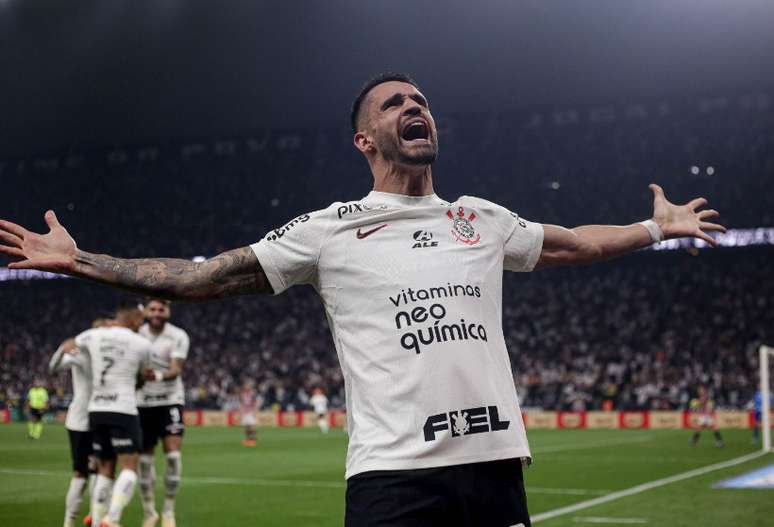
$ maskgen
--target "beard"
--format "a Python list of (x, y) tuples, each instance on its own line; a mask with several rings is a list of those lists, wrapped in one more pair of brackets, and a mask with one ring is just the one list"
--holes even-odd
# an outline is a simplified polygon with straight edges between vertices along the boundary
[(403, 164), (416, 166), (421, 165), (430, 165), (437, 160), (438, 154), (437, 146), (433, 145), (428, 148), (423, 148), (421, 152), (415, 152), (410, 154), (401, 150), (398, 150), (398, 161)]
[(385, 160), (396, 162), (400, 164), (412, 166), (425, 166), (430, 165), (437, 160), (438, 154), (438, 148), (437, 139), (433, 134), (428, 144), (416, 147), (409, 146), (409, 147), (404, 146), (402, 140), (393, 136), (381, 138), (377, 145)]

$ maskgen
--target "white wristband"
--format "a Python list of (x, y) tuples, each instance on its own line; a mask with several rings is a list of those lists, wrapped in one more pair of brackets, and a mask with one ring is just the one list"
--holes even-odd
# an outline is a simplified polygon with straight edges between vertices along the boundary
[(154, 370), (154, 376), (156, 381), (163, 381), (164, 375), (164, 374), (162, 371), (158, 370)]
[(661, 229), (657, 223), (650, 219), (643, 221), (637, 223), (646, 228), (650, 235), (653, 243), (657, 243), (663, 241), (664, 237), (663, 233)]

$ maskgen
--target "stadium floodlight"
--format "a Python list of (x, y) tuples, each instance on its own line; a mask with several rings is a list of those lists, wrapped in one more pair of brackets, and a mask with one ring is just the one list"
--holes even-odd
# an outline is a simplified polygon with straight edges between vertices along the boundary
[(771, 411), (770, 400), (771, 396), (770, 387), (770, 376), (769, 361), (771, 356), (774, 356), (774, 348), (763, 345), (759, 349), (760, 357), (760, 381), (761, 403), (761, 415), (762, 441), (762, 448), (764, 452), (771, 452)]

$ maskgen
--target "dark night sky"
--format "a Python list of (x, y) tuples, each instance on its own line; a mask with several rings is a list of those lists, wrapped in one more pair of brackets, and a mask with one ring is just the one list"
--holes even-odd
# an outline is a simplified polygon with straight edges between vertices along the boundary
[(0, 156), (47, 152), (58, 149), (244, 133), (269, 126), (286, 127), (310, 124), (346, 125), (349, 103), (365, 78), (384, 70), (406, 71), (417, 77), (437, 114), (539, 104), (602, 103), (679, 94), (725, 94), (774, 86), (774, 3), (770, 0), (538, 0), (532, 1), (472, 0), (330, 0), (326, 1), (196, 0), (0, 0)]

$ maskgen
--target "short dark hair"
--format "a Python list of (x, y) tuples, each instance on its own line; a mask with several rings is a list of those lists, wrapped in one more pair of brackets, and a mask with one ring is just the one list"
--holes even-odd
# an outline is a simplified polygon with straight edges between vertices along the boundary
[(126, 299), (120, 301), (117, 306), (115, 313), (117, 315), (121, 313), (127, 312), (131, 312), (140, 309), (140, 303), (135, 299)]
[(351, 125), (354, 134), (359, 130), (357, 124), (360, 114), (361, 106), (367, 95), (373, 88), (383, 83), (394, 81), (407, 83), (410, 84), (419, 90), (420, 89), (415, 80), (408, 75), (403, 73), (385, 72), (372, 78), (364, 84), (359, 93), (353, 102), (350, 115)]
[(168, 306), (172, 305), (170, 300), (159, 297), (151, 296), (147, 296), (149, 297), (145, 297), (144, 305), (148, 305), (152, 302), (158, 302)]

